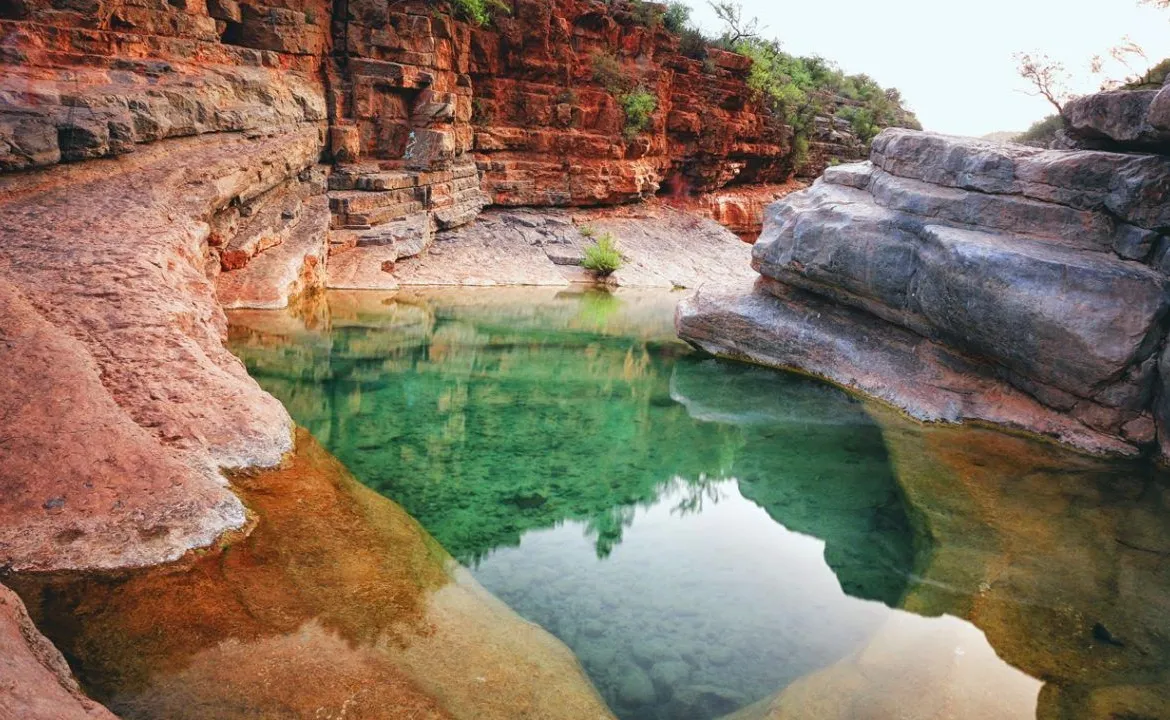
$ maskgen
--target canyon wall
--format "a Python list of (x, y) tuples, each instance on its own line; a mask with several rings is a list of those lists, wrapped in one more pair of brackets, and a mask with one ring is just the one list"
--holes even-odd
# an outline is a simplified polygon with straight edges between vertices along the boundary
[[(458, 20), (446, 3), (417, 0), (273, 0), (264, 4), (231, 0), (12, 0), (0, 9), (0, 171), (27, 171), (65, 163), (131, 154), (156, 142), (219, 132), (266, 136), (309, 122), (326, 129), (318, 148), (320, 159), (262, 192), (232, 199), (206, 220), (211, 225), (205, 266), (225, 307), (281, 307), (301, 292), (330, 283), (330, 258), (340, 267), (337, 283), (375, 287), (392, 285), (394, 265), (429, 248), (436, 234), (469, 223), (488, 204), (515, 206), (590, 206), (631, 202), (664, 192), (683, 199), (725, 190), (710, 208), (748, 236), (756, 234), (761, 206), (756, 184), (787, 182), (798, 168), (792, 130), (749, 85), (750, 59), (710, 47), (701, 61), (684, 53), (679, 37), (663, 28), (656, 5), (588, 0), (511, 0), (483, 27)], [(844, 120), (826, 115), (815, 121), (802, 172), (814, 176), (833, 161), (857, 159), (865, 149)], [(637, 91), (652, 104), (643, 123), (631, 121), (623, 101)]]
[[(762, 275), (754, 288), (727, 294), (705, 294), (683, 302), (677, 319), (682, 335), (717, 353), (808, 371), (884, 399), (923, 421), (986, 421), (1046, 435), (1094, 452), (1136, 454), (1167, 446), (1164, 377), (1170, 366), (1163, 353), (1167, 319), (1167, 230), (1170, 226), (1170, 157), (1156, 152), (1124, 153), (1095, 150), (1045, 150), (891, 129), (878, 136), (869, 162), (831, 168), (809, 189), (789, 196), (769, 208), (763, 234), (753, 251), (753, 267)], [(1073, 108), (1093, 107), (1097, 119), (1072, 122), (1073, 129), (1100, 145), (1106, 136), (1130, 149), (1165, 150), (1151, 138), (1166, 121), (1151, 118), (1149, 97), (1141, 114), (1128, 109), (1135, 100), (1114, 94), (1083, 100)]]

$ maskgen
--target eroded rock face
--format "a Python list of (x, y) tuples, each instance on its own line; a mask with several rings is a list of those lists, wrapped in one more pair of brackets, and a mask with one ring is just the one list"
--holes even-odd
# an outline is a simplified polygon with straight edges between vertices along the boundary
[(35, 628), (20, 598), (4, 586), (0, 586), (0, 678), (0, 716), (25, 720), (114, 720), (114, 716), (100, 705), (84, 696), (61, 653)]
[(0, 413), (1, 511), (7, 520), (0, 532), (0, 566), (10, 569), (54, 570), (140, 566), (172, 560), (246, 524), (244, 507), (228, 489), (221, 468), (275, 465), (292, 446), (291, 420), (281, 405), (257, 386), (223, 345), (227, 324), (204, 269), (212, 219), (225, 208), (269, 191), (313, 164), (321, 145), (321, 129), (311, 123), (289, 133), (253, 140), (226, 134), (155, 144), (123, 159), (99, 161), (6, 179), (0, 213), (5, 240), (0, 248), (0, 310), (4, 317), (5, 407)]
[[(684, 336), (708, 348), (810, 371), (875, 394), (925, 420), (988, 420), (1051, 435), (1093, 451), (1133, 452), (1154, 442), (1153, 408), (1168, 305), (1166, 276), (1161, 264), (1166, 238), (1170, 164), (1167, 157), (1090, 151), (1050, 151), (889, 129), (875, 140), (871, 162), (830, 168), (810, 189), (786, 197), (768, 209), (764, 231), (753, 252), (753, 265), (766, 279), (744, 298), (726, 294), (689, 301), (680, 308), (679, 327)], [(882, 360), (866, 365), (848, 347)], [(729, 324), (722, 332), (713, 318)], [(930, 398), (918, 391), (931, 386)], [(796, 287), (813, 295), (793, 294)]]

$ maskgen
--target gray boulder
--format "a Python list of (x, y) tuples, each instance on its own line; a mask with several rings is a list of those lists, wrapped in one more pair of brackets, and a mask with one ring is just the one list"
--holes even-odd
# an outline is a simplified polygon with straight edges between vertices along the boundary
[[(715, 353), (810, 372), (874, 394), (922, 419), (985, 420), (1052, 435), (1095, 452), (1131, 452), (1154, 441), (1153, 407), (1170, 295), (1165, 270), (1170, 251), (1164, 232), (1170, 225), (1170, 157), (1095, 151), (1049, 151), (904, 130), (886, 130), (874, 142), (871, 162), (831, 168), (812, 187), (776, 202), (766, 213), (764, 231), (753, 250), (753, 267), (765, 277), (742, 303), (723, 293), (683, 303), (676, 322), (683, 337)], [(844, 316), (830, 309), (851, 307)]]

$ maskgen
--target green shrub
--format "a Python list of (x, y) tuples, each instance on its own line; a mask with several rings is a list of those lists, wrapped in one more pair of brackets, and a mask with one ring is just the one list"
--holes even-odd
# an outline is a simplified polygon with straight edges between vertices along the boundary
[(679, 32), (680, 40), (680, 52), (686, 57), (697, 60), (706, 60), (708, 56), (708, 48), (710, 44), (709, 40), (698, 29), (687, 27)]
[(452, 9), (459, 18), (481, 26), (489, 24), (495, 14), (510, 14), (510, 7), (500, 0), (451, 0)]
[(630, 81), (617, 58), (612, 54), (598, 49), (591, 57), (591, 62), (594, 80), (613, 95), (621, 94), (628, 91), (631, 85)]
[(631, 139), (649, 128), (651, 124), (653, 115), (657, 108), (657, 96), (640, 86), (635, 90), (619, 98), (622, 104), (626, 117), (624, 133), (626, 137)]
[(677, 34), (681, 34), (690, 28), (691, 7), (683, 2), (673, 1), (667, 3), (667, 8), (662, 18), (663, 24), (668, 31)]
[(644, 0), (632, 0), (631, 4), (631, 8), (634, 20), (637, 24), (651, 29), (655, 29), (663, 25), (664, 21), (664, 15), (662, 9), (656, 5)]
[(1063, 118), (1058, 114), (1053, 114), (1033, 124), (1028, 130), (1014, 138), (1014, 142), (1047, 149), (1056, 138), (1056, 133), (1066, 127)]
[(578, 230), (582, 236), (588, 238), (592, 239), (597, 235), (596, 230), (593, 226), (589, 225), (583, 225), (579, 226)]
[(873, 111), (869, 108), (862, 107), (846, 106), (837, 111), (836, 116), (849, 122), (853, 133), (863, 143), (868, 145), (882, 128), (876, 123)]
[(1121, 89), (1135, 90), (1146, 89), (1156, 89), (1162, 87), (1166, 80), (1168, 74), (1170, 74), (1170, 58), (1160, 62), (1152, 67), (1142, 75), (1132, 78), (1121, 87)]
[(585, 248), (582, 267), (600, 277), (607, 277), (619, 269), (623, 265), (624, 261), (616, 247), (616, 241), (611, 233), (605, 233), (596, 239), (593, 244)]

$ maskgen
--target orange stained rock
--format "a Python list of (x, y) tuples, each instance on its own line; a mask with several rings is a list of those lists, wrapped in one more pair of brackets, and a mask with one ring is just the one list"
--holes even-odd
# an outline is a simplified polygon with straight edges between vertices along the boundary
[(258, 520), (254, 532), (232, 545), (191, 559), (188, 563), (115, 577), (52, 578), (24, 576), (11, 579), (40, 624), (76, 663), (85, 688), (123, 717), (201, 718), (346, 716), (368, 718), (610, 718), (609, 714), (568, 650), (546, 632), (521, 619), (477, 585), (403, 509), (360, 485), (304, 431), (299, 431), (296, 454), (277, 470), (243, 472), (234, 478), (239, 493)]

